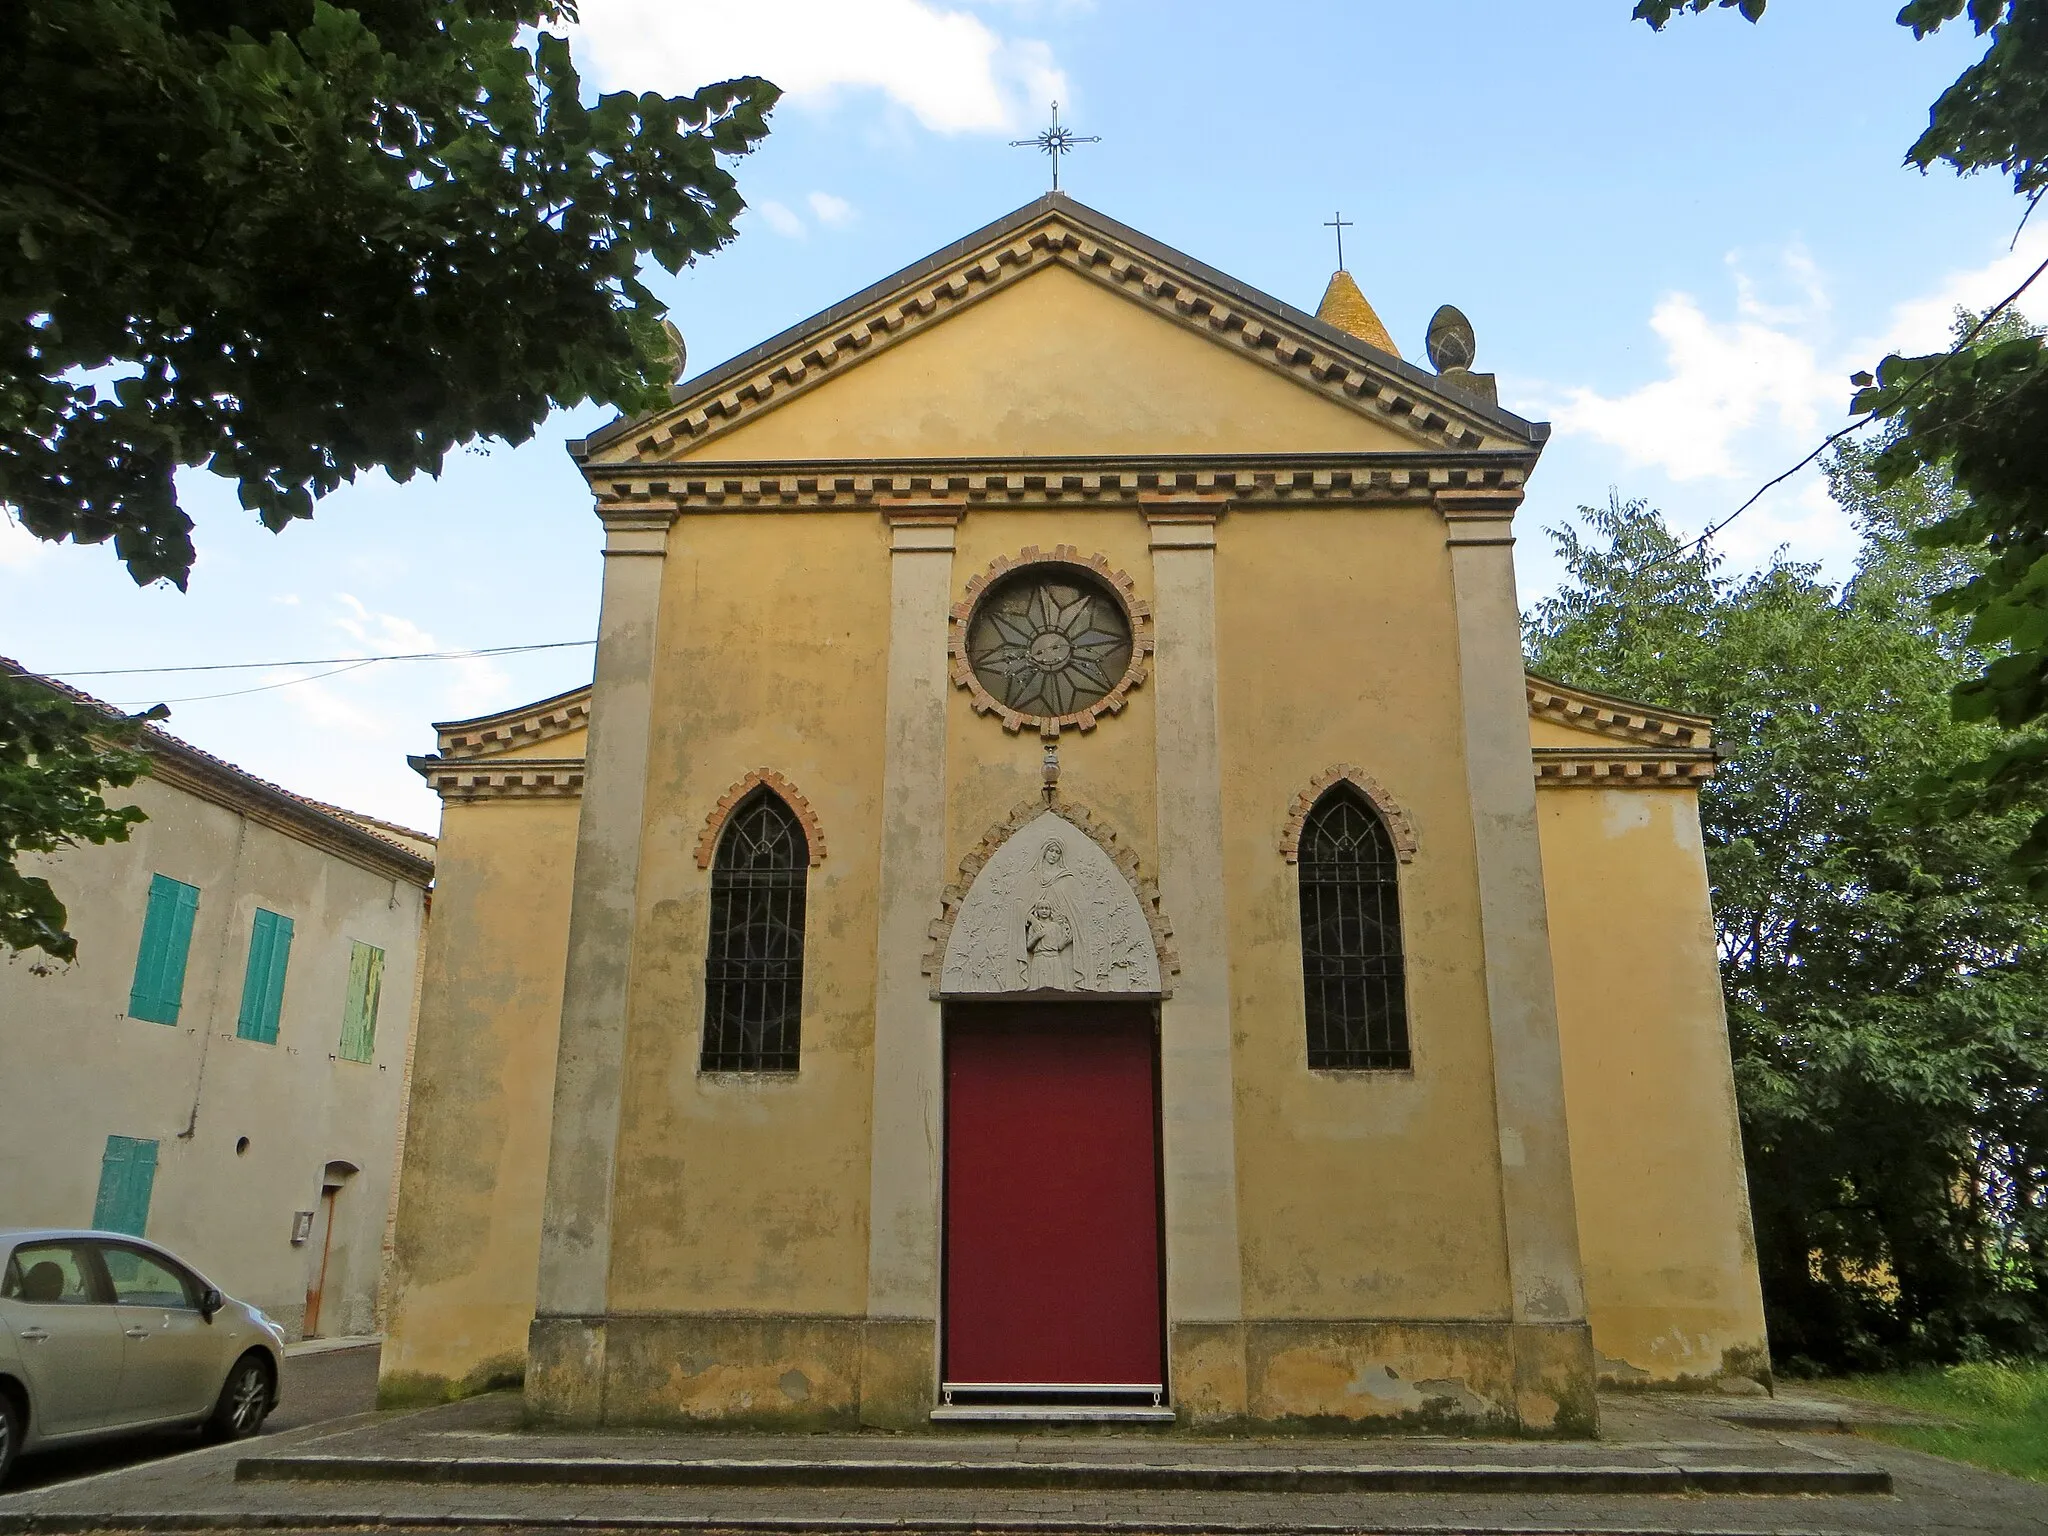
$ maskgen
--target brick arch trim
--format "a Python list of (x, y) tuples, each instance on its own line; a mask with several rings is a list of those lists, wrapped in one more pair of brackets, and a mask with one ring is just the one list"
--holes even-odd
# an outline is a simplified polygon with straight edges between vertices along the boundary
[(817, 816), (807, 799), (785, 776), (772, 769), (751, 770), (727, 789), (708, 815), (696, 846), (695, 859), (699, 869), (708, 869), (712, 864), (721, 832), (732, 811), (757, 788), (765, 787), (780, 798), (797, 817), (804, 830), (808, 847), (810, 868), (820, 866), (826, 857), (826, 840)]
[(1278, 848), (1287, 864), (1298, 864), (1300, 839), (1308, 816), (1323, 795), (1338, 782), (1348, 783), (1360, 791), (1376, 809), (1388, 831), (1400, 863), (1412, 863), (1418, 847), (1412, 819), (1376, 779), (1354, 764), (1338, 764), (1315, 777), (1292, 800)]

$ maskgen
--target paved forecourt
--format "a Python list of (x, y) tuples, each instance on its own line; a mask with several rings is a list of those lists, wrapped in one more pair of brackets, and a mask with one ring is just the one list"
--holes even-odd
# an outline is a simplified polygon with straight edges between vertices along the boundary
[(1422, 1438), (1184, 1439), (1124, 1432), (802, 1436), (524, 1433), (518, 1398), (506, 1394), (420, 1411), (362, 1415), (0, 1498), (0, 1532), (89, 1530), (594, 1529), (816, 1533), (878, 1530), (1049, 1533), (1511, 1532), (1842, 1533), (1929, 1531), (2048, 1533), (2048, 1494), (2038, 1486), (1816, 1428), (1835, 1428), (1855, 1414), (1843, 1405), (1635, 1396), (1604, 1401), (1605, 1437), (1597, 1444)]

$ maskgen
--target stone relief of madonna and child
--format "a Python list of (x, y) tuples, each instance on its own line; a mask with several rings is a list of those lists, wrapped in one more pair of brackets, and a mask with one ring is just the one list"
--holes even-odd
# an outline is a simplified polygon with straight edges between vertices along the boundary
[(950, 938), (942, 970), (941, 989), (949, 994), (1025, 991), (1150, 992), (1159, 990), (1159, 968), (1150, 933), (1129, 883), (1094, 841), (1050, 810), (1005, 842), (984, 868), (961, 907)]

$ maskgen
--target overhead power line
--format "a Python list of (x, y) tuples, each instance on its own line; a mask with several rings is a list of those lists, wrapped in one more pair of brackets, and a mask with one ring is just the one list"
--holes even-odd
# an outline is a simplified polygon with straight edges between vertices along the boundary
[(369, 656), (338, 656), (224, 663), (89, 669), (44, 668), (46, 675), (61, 678), (149, 675), (237, 670), (258, 670), (280, 667), (351, 664), (362, 665), (398, 661), (436, 661), (480, 658), (519, 653), (595, 645), (595, 638), (590, 639), (456, 650)]
[[(1875, 421), (1878, 413), (1870, 412), (1832, 433), (1796, 464), (1767, 481), (1733, 511), (1707, 527), (1698, 537), (1654, 562), (1647, 570), (1682, 557), (1700, 548), (1758, 502), (1767, 493), (1818, 460), (1829, 448)], [(2048, 260), (2043, 260), (2015, 290), (1985, 314), (1944, 354), (1951, 358), (1961, 352), (2000, 314), (2012, 306), (2048, 268)], [(1929, 368), (1911, 381), (1901, 393), (1894, 407), (1912, 395), (1936, 370)]]

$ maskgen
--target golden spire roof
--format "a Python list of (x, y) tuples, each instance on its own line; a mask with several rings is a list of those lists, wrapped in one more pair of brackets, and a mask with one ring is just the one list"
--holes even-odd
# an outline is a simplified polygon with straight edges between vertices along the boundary
[(1333, 275), (1316, 313), (1318, 319), (1350, 334), (1376, 348), (1397, 357), (1401, 355), (1390, 335), (1348, 271), (1340, 268)]

